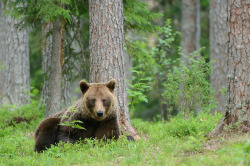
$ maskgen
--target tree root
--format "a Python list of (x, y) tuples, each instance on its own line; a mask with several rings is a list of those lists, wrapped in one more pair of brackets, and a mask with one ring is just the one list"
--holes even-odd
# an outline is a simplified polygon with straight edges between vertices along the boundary
[(135, 138), (133, 139), (140, 140), (141, 138), (141, 137), (136, 129), (131, 125), (130, 121), (126, 119), (125, 115), (124, 110), (121, 110), (120, 115), (120, 121), (122, 133), (125, 133), (127, 135), (131, 135), (131, 136)]
[(221, 133), (226, 123), (226, 117), (224, 114), (220, 122), (208, 135), (209, 139), (210, 138), (214, 137)]
[(223, 133), (225, 125), (227, 125), (231, 124), (233, 128), (227, 132), (231, 132), (240, 131), (244, 133), (250, 132), (250, 122), (248, 121), (243, 121), (239, 124), (235, 123), (238, 121), (234, 121), (231, 115), (227, 112), (223, 115), (223, 117), (220, 122), (207, 136), (210, 138), (217, 136), (222, 133)]

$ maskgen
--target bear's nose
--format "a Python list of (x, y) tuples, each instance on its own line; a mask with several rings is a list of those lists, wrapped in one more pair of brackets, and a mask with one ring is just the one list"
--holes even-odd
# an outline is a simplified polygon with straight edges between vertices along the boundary
[(103, 112), (102, 111), (98, 111), (97, 114), (97, 115), (100, 119), (103, 115)]

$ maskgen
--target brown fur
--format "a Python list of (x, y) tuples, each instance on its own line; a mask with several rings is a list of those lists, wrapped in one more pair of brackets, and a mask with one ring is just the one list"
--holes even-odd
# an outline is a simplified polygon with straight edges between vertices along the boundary
[(54, 144), (58, 142), (57, 139), (57, 135), (59, 128), (58, 124), (60, 123), (60, 118), (47, 118), (40, 123), (35, 132), (35, 147), (34, 151), (39, 152), (41, 152), (47, 148), (48, 148), (52, 145), (50, 144)]
[[(55, 144), (60, 141), (74, 143), (81, 139), (90, 138), (94, 138), (101, 139), (105, 140), (115, 138), (113, 139), (118, 139), (121, 133), (118, 121), (117, 108), (117, 99), (113, 93), (115, 86), (115, 80), (111, 79), (108, 83), (92, 83), (88, 84), (82, 80), (80, 83), (80, 88), (82, 92), (82, 96), (73, 106), (63, 110), (42, 121), (38, 126), (35, 135), (36, 142), (35, 147), (35, 151), (40, 152), (50, 147), (51, 144)], [(84, 123), (77, 123), (86, 130), (74, 128), (62, 125), (57, 125), (60, 123), (70, 122), (75, 120), (79, 120)], [(103, 111), (103, 116), (98, 118), (97, 113), (98, 111)]]

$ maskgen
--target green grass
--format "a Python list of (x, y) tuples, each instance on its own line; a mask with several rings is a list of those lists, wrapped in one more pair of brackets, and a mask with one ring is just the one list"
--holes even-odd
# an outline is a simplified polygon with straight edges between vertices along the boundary
[[(113, 165), (228, 165), (250, 165), (250, 144), (249, 135), (234, 135), (226, 140), (222, 137), (212, 140), (208, 140), (204, 135), (210, 132), (216, 125), (222, 116), (220, 113), (213, 116), (204, 113), (188, 120), (184, 121), (181, 115), (171, 119), (171, 122), (149, 122), (138, 119), (132, 119), (133, 126), (136, 127), (141, 134), (144, 134), (148, 137), (134, 142), (128, 142), (125, 137), (115, 141), (110, 141), (109, 143), (99, 142), (95, 140), (87, 140), (85, 144), (79, 143), (73, 145), (69, 143), (65, 144), (61, 143), (57, 146), (54, 146), (41, 154), (33, 152), (34, 142), (33, 134), (37, 125), (42, 119), (43, 112), (37, 111), (41, 108), (35, 105), (30, 105), (23, 108), (18, 111), (12, 112), (4, 108), (0, 108), (0, 165), (20, 166), (25, 165), (47, 165)], [(9, 125), (13, 116), (22, 116), (29, 120), (29, 123), (24, 122), (19, 124)]]

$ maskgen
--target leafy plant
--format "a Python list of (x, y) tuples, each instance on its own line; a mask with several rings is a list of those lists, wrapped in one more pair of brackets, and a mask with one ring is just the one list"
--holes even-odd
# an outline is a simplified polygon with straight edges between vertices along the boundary
[(134, 75), (132, 76), (132, 80), (137, 80), (136, 83), (132, 84), (128, 82), (128, 84), (129, 88), (127, 88), (128, 98), (129, 99), (128, 103), (131, 111), (134, 111), (134, 104), (139, 103), (143, 101), (144, 102), (148, 102), (147, 98), (145, 94), (145, 92), (146, 92), (153, 88), (152, 87), (146, 84), (151, 81), (149, 80), (152, 78), (148, 77), (144, 77), (143, 72), (139, 71), (133, 70), (133, 73), (137, 75), (136, 76)]
[(161, 31), (161, 27), (157, 25), (152, 24), (152, 22), (156, 22), (154, 21), (162, 16), (162, 14), (160, 13), (155, 13), (149, 10), (149, 5), (146, 3), (142, 1), (136, 0), (125, 0), (123, 1), (124, 7), (124, 16), (125, 16), (124, 20), (125, 28), (124, 26), (125, 31), (130, 30), (136, 31), (139, 32), (148, 32)]
[[(135, 76), (133, 79), (133, 85), (137, 85), (141, 86), (142, 77), (144, 80), (144, 85), (151, 86), (157, 97), (159, 104), (159, 108), (161, 115), (161, 119), (164, 120), (164, 118), (169, 119), (169, 110), (165, 108), (168, 107), (164, 101), (162, 94), (164, 92), (164, 88), (163, 84), (167, 79), (167, 73), (170, 72), (174, 65), (178, 65), (178, 61), (176, 61), (176, 56), (170, 56), (178, 53), (172, 50), (176, 50), (173, 44), (178, 33), (173, 31), (171, 24), (171, 20), (167, 20), (164, 27), (161, 27), (161, 31), (160, 31), (154, 36), (156, 40), (156, 45), (151, 48), (148, 43), (149, 39), (145, 39), (141, 41), (136, 41), (132, 42), (127, 39), (128, 44), (127, 45), (127, 50), (128, 54), (132, 55), (134, 60), (133, 65), (133, 70), (141, 74)], [(135, 93), (144, 97), (141, 101), (145, 100), (146, 94), (144, 94), (150, 90), (148, 87), (148, 90), (139, 92), (137, 91)], [(130, 91), (135, 90), (132, 88), (129, 92), (129, 94), (134, 94)]]
[(85, 130), (85, 128), (76, 123), (83, 123), (83, 122), (79, 120), (75, 120), (73, 121), (68, 121), (70, 122), (67, 121), (63, 123), (58, 124), (64, 126), (69, 126), (73, 128), (81, 129)]
[(195, 113), (202, 110), (209, 110), (216, 107), (214, 96), (214, 92), (207, 79), (210, 75), (212, 71), (211, 62), (207, 63), (204, 58), (201, 57), (197, 58), (193, 57), (189, 57), (189, 64), (181, 64), (179, 68), (174, 68), (173, 72), (168, 73), (167, 80), (164, 84), (165, 90), (163, 95), (166, 101), (171, 103), (177, 107), (184, 112), (184, 118), (188, 118), (191, 113)]
[[(74, 120), (72, 121), (66, 121), (64, 122), (59, 124), (59, 125), (71, 127), (74, 128), (86, 130), (85, 128), (79, 125), (80, 124), (84, 123), (80, 120)], [(71, 109), (71, 112), (73, 112), (77, 111), (73, 106)], [(69, 119), (71, 117), (67, 116), (61, 116), (61, 118), (65, 118)], [(70, 129), (69, 127), (69, 132), (70, 130)]]

